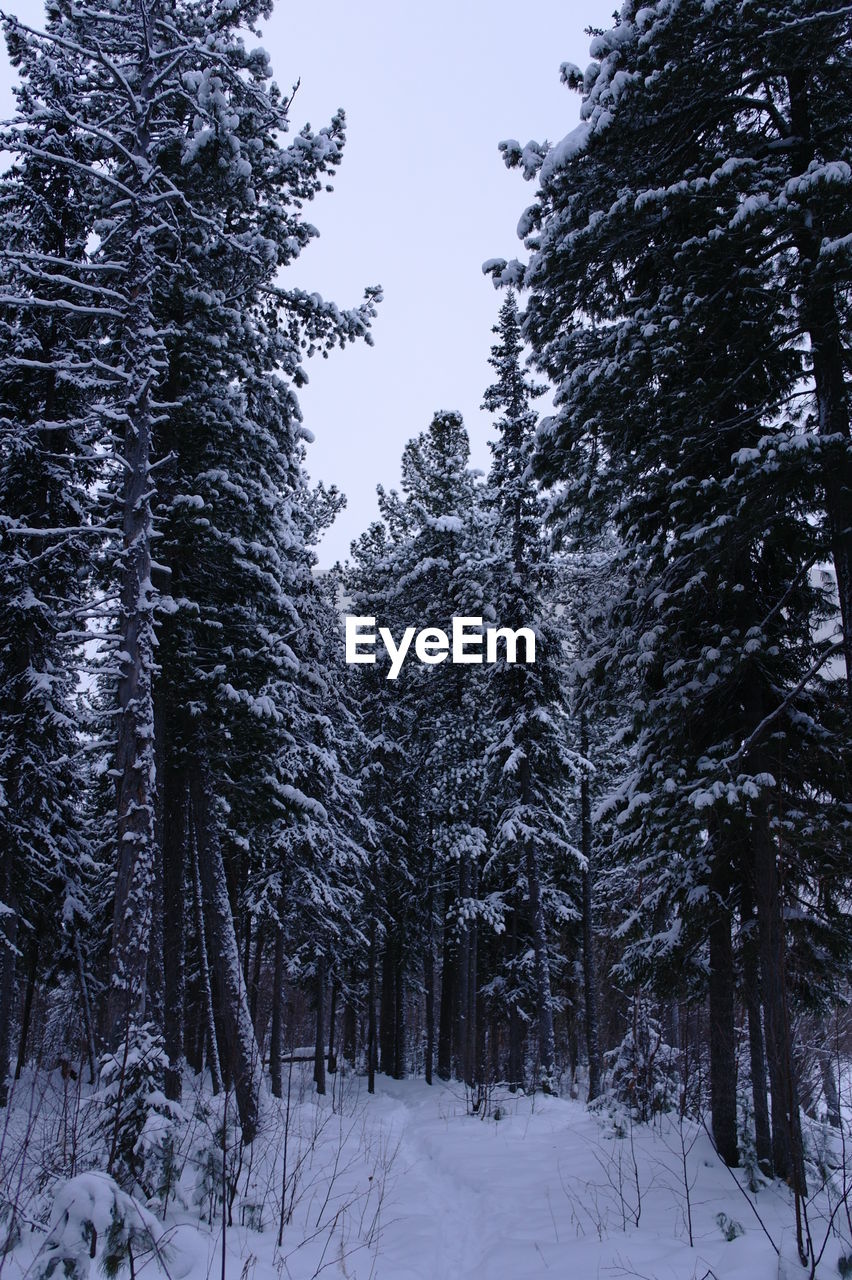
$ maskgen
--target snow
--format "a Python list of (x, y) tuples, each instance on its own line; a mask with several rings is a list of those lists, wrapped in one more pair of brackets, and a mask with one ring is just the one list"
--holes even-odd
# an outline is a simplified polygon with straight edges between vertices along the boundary
[[(323, 1099), (313, 1095), (310, 1065), (298, 1064), (291, 1069), (287, 1159), (291, 1216), (277, 1246), (287, 1101), (272, 1101), (260, 1135), (245, 1156), (225, 1245), (226, 1280), (309, 1280), (319, 1273), (334, 1280), (540, 1280), (552, 1277), (640, 1276), (653, 1280), (771, 1280), (802, 1273), (791, 1251), (792, 1210), (787, 1189), (773, 1184), (752, 1195), (742, 1172), (724, 1168), (703, 1128), (669, 1114), (641, 1127), (624, 1115), (590, 1112), (580, 1101), (494, 1089), (476, 1114), (464, 1085), (377, 1079), (377, 1093), (370, 1097), (363, 1076), (331, 1077), (333, 1093)], [(221, 1204), (210, 1213), (210, 1191), (222, 1174), (217, 1135), (222, 1099), (196, 1098), (196, 1119), (179, 1180), (162, 1215), (129, 1200), (104, 1174), (89, 1171), (61, 1184), (53, 1205), (51, 1237), (24, 1227), (22, 1243), (6, 1258), (8, 1280), (44, 1263), (49, 1244), (65, 1237), (69, 1252), (86, 1237), (80, 1223), (97, 1218), (99, 1257), (114, 1203), (154, 1240), (170, 1276), (198, 1280), (221, 1275)], [(45, 1136), (63, 1114), (62, 1082), (53, 1079), (54, 1096), (40, 1099)], [(836, 1275), (837, 1245), (831, 1240), (816, 1276)], [(26, 1125), (29, 1099), (20, 1094), (12, 1119)], [(818, 1196), (810, 1208), (818, 1248), (821, 1243)], [(151, 1252), (138, 1263), (153, 1277), (158, 1271)], [(45, 1220), (35, 1196), (27, 1216)], [(193, 1113), (191, 1083), (183, 1111)]]

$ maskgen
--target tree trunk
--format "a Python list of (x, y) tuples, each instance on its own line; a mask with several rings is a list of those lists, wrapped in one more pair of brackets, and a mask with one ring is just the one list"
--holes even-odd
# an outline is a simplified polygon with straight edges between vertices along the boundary
[(316, 1016), (314, 1070), (314, 1078), (318, 1095), (325, 1095), (326, 1089), (325, 1060), (325, 957), (318, 957), (316, 968)]
[(328, 1055), (327, 1067), (329, 1074), (335, 1074), (337, 1070), (336, 1034), (337, 1009), (339, 992), (339, 985), (336, 977), (332, 979), (330, 1003), (329, 1020)]
[(344, 1060), (354, 1068), (356, 1063), (358, 1030), (358, 1024), (357, 1013), (351, 991), (347, 990), (344, 1006), (343, 1023), (343, 1040), (342, 1047)]
[[(526, 839), (524, 853), (534, 954), (534, 968), (536, 989), (539, 1054), (539, 1066), (542, 1088), (550, 1092), (555, 1066), (555, 1042), (551, 982), (545, 919), (541, 896), (538, 861), (534, 841)], [(521, 804), (525, 806), (531, 803), (531, 787), (528, 761), (525, 756), (520, 763)]]
[(210, 806), (210, 799), (213, 793), (206, 760), (202, 756), (194, 759), (191, 770), (191, 797), (205, 915), (210, 922), (213, 959), (212, 979), (223, 1040), (223, 1054), (233, 1080), (243, 1139), (247, 1144), (252, 1142), (257, 1130), (263, 1086), (262, 1063), (249, 1011), (227, 886), (218, 830)]
[(94, 1084), (97, 1077), (97, 1058), (94, 1025), (88, 982), (86, 975), (83, 955), (78, 932), (74, 932), (74, 950), (77, 976), (80, 988), (81, 1004), (83, 1015), (87, 1054), (89, 1069), (89, 1084)]
[(424, 967), (426, 1038), (425, 1053), (425, 1080), (428, 1086), (433, 1084), (433, 1068), (435, 1048), (435, 967), (434, 944), (434, 862), (432, 826), (430, 822), (429, 839), (429, 854), (427, 908), (427, 934)]
[(398, 935), (394, 941), (394, 1047), (393, 1074), (395, 1079), (404, 1079), (406, 1072), (405, 998), (404, 961), (403, 950)]
[(29, 1034), (38, 967), (39, 955), (39, 941), (37, 935), (31, 940), (28, 951), (27, 977), (21, 1023), (17, 1061), (15, 1073), (15, 1081), (19, 1080), (26, 1061)]
[(7, 1105), (9, 1093), (9, 1070), (11, 1050), (13, 1003), (14, 1005), (18, 922), (17, 903), (8, 860), (1, 873), (0, 890), (0, 900), (9, 910), (0, 917), (0, 1108)]
[[(222, 1069), (219, 1059), (214, 1004), (206, 937), (206, 930), (199, 865), (198, 845), (193, 822), (190, 834), (193, 892), (196, 929), (198, 942), (200, 975), (204, 1008), (202, 1044), (206, 1040), (208, 1048), (208, 1064), (210, 1068), (213, 1094), (217, 1096), (223, 1089)], [(198, 1056), (203, 1059), (203, 1050)]]
[(258, 1019), (258, 1008), (264, 951), (266, 940), (266, 927), (265, 920), (261, 919), (256, 930), (254, 956), (249, 994), (249, 1001), (250, 1013), (256, 1036), (260, 1039), (260, 1033)]
[(456, 997), (456, 957), (451, 925), (448, 918), (452, 897), (448, 891), (445, 895), (442, 934), (442, 967), (437, 1059), (437, 1076), (443, 1080), (450, 1080), (452, 1073), (454, 1009)]
[(741, 910), (743, 993), (748, 1019), (750, 1070), (753, 1104), (756, 1154), (759, 1167), (768, 1176), (772, 1175), (772, 1150), (767, 1089), (766, 1067), (761, 1008), (758, 930), (753, 899), (752, 868), (746, 859), (741, 878)]
[(271, 1027), (270, 1060), (271, 1093), (277, 1098), (282, 1098), (283, 1020), (283, 1008), (284, 932), (279, 924), (275, 930), (274, 962), (273, 973)]
[(765, 803), (759, 800), (755, 803), (752, 826), (754, 865), (767, 1062), (770, 1080), (772, 1149), (775, 1176), (784, 1179), (801, 1195), (806, 1194), (798, 1098), (792, 1067), (792, 1051), (787, 1013), (785, 969), (785, 946), (776, 851)]
[(728, 890), (724, 873), (726, 867), (717, 852), (711, 873), (711, 917), (709, 925), (709, 949), (710, 1083), (712, 1128), (715, 1144), (720, 1156), (729, 1167), (736, 1167), (739, 1162), (736, 1101), (737, 1096), (736, 1041), (734, 1008), (735, 982)]
[[(524, 1024), (517, 1006), (517, 1001), (513, 998), (510, 1005), (509, 1024), (508, 1082), (511, 1091), (524, 1087), (525, 1082), (524, 1063)], [(511, 920), (513, 960), (517, 963), (520, 951), (518, 933), (518, 911), (513, 908)]]
[(186, 853), (188, 836), (188, 796), (183, 768), (173, 759), (171, 742), (167, 741), (163, 765), (161, 846), (162, 852), (162, 921), (164, 1012), (164, 1046), (169, 1063), (165, 1077), (165, 1093), (167, 1098), (178, 1102), (181, 1098), (184, 1061), (185, 951), (185, 929), (184, 896)]
[[(592, 833), (590, 779), (584, 770), (581, 780), (581, 852), (584, 863), (582, 874), (582, 920), (585, 1035), (589, 1076), (588, 1102), (592, 1102), (600, 1095), (601, 1071), (597, 977), (594, 947), (592, 882)], [(583, 757), (588, 758), (588, 732), (585, 711), (580, 711), (580, 750)]]
[(367, 1049), (368, 1093), (373, 1094), (375, 1090), (375, 1076), (377, 1060), (376, 989), (376, 965), (377, 961), (376, 928), (375, 919), (371, 916), (369, 932), (368, 975), (368, 1042)]
[[(455, 1075), (466, 1083), (470, 1084), (470, 1067), (468, 1058), (469, 1036), (470, 990), (470, 950), (471, 932), (468, 923), (456, 922), (456, 972), (457, 978), (455, 1044), (456, 1048)], [(458, 896), (462, 901), (470, 896), (470, 873), (469, 858), (463, 854), (459, 861), (459, 873)]]
[(385, 1075), (393, 1076), (395, 1067), (395, 966), (391, 936), (387, 933), (382, 956), (382, 969), (380, 1011), (380, 1069)]

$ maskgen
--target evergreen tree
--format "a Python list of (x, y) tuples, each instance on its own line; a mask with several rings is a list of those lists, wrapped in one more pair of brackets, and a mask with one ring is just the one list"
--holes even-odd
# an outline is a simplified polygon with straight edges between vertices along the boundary
[[(489, 488), (496, 515), (496, 554), (491, 568), (494, 609), (498, 625), (513, 631), (525, 627), (534, 635), (535, 663), (529, 651), (513, 664), (507, 649), (491, 671), (490, 690), (496, 736), (488, 754), (496, 771), (497, 849), (513, 912), (527, 912), (534, 959), (535, 1018), (538, 1026), (539, 1069), (546, 1088), (551, 1088), (556, 1059), (549, 923), (571, 924), (578, 914), (568, 886), (576, 888), (576, 849), (572, 839), (569, 804), (580, 761), (569, 745), (564, 683), (566, 676), (564, 637), (553, 613), (553, 571), (542, 535), (543, 504), (529, 472), (536, 418), (532, 403), (543, 390), (530, 382), (523, 371), (520, 323), (514, 295), (510, 292), (502, 304), (490, 361), (498, 377), (485, 393), (484, 408), (498, 415)], [(521, 884), (527, 899), (522, 907)]]
[[(847, 36), (846, 16), (803, 13), (779, 3), (766, 39), (767, 11), (745, 17), (735, 5), (712, 11), (626, 8), (613, 30), (595, 37), (587, 77), (566, 66), (563, 78), (584, 91), (581, 126), (553, 150), (506, 144), (507, 160), (540, 175), (539, 197), (521, 227), (533, 256), (526, 268), (493, 268), (532, 289), (524, 328), (540, 363), (558, 386), (558, 412), (540, 431), (535, 469), (551, 490), (554, 521), (576, 537), (615, 525), (630, 565), (601, 662), (634, 673), (635, 768), (622, 790), (623, 851), (652, 892), (647, 895), (628, 957), (669, 961), (695, 951), (709, 931), (713, 1119), (720, 1151), (735, 1162), (732, 919), (741, 887), (739, 831), (744, 830), (750, 878), (761, 887), (757, 910), (776, 1170), (802, 1191), (803, 1173), (787, 1015), (779, 856), (792, 884), (802, 869), (786, 861), (781, 829), (783, 779), (796, 775), (831, 814), (839, 779), (826, 790), (828, 760), (838, 750), (836, 683), (820, 679), (834, 649), (815, 640), (831, 609), (808, 571), (833, 551), (845, 635), (845, 577), (835, 485), (846, 473), (849, 446), (836, 410), (828, 429), (819, 336), (811, 323), (814, 289), (838, 321), (849, 288), (845, 259), (831, 248), (847, 214), (828, 177), (846, 141), (848, 110), (835, 53)], [(801, 158), (791, 82), (804, 55), (821, 93), (829, 155)], [(818, 256), (800, 234), (809, 224), (821, 228)], [(810, 782), (800, 770), (802, 741), (809, 741)], [(799, 410), (803, 384), (816, 411)]]

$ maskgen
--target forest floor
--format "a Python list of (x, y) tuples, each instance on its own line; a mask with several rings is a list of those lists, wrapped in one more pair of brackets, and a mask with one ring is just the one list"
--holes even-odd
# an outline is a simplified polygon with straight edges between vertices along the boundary
[[(377, 1093), (369, 1097), (363, 1077), (350, 1076), (322, 1100), (313, 1095), (307, 1069), (299, 1066), (291, 1077), (289, 1116), (286, 1102), (269, 1102), (262, 1133), (249, 1151), (232, 1142), (227, 1166), (234, 1193), (224, 1241), (224, 1280), (534, 1280), (638, 1277), (642, 1280), (787, 1280), (810, 1274), (797, 1262), (790, 1195), (776, 1183), (750, 1194), (743, 1171), (734, 1175), (722, 1165), (702, 1128), (667, 1116), (648, 1127), (589, 1113), (580, 1102), (543, 1096), (492, 1095), (487, 1118), (472, 1114), (463, 1086), (377, 1079)], [(45, 1236), (58, 1181), (48, 1173), (63, 1143), (79, 1147), (73, 1193), (98, 1198), (101, 1175), (82, 1172), (97, 1167), (91, 1102), (79, 1094), (71, 1109), (67, 1084), (54, 1078), (48, 1089), (19, 1091), (0, 1147), (0, 1209), (15, 1196), (23, 1225), (20, 1241), (0, 1262), (2, 1280), (43, 1277), (46, 1251), (68, 1223)], [(149, 1201), (157, 1251), (136, 1253), (134, 1275), (154, 1280), (159, 1267), (173, 1280), (222, 1280), (221, 1147), (222, 1098), (185, 1099), (176, 1175), (167, 1203)], [(817, 1252), (823, 1244), (829, 1198), (821, 1191), (808, 1210)], [(830, 1237), (816, 1275), (836, 1278), (841, 1240)], [(283, 1241), (278, 1247), (287, 1127)], [(89, 1271), (89, 1247), (80, 1251), (77, 1276)], [(834, 1221), (848, 1234), (843, 1206)], [(29, 1135), (23, 1161), (20, 1137)], [(101, 1255), (103, 1229), (94, 1251)]]

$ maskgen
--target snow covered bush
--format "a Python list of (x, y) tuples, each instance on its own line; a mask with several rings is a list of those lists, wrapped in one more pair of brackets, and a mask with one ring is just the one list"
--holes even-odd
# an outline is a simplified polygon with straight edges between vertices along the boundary
[(98, 1259), (101, 1268), (108, 1277), (118, 1276), (124, 1266), (132, 1269), (132, 1260), (142, 1253), (159, 1252), (157, 1245), (158, 1225), (155, 1218), (121, 1189), (111, 1177), (98, 1171), (77, 1175), (63, 1184), (55, 1197), (50, 1229), (35, 1269), (35, 1280), (49, 1280), (54, 1276), (72, 1280), (87, 1280), (92, 1260)]
[(131, 1028), (125, 1043), (116, 1054), (104, 1054), (101, 1060), (101, 1088), (96, 1097), (104, 1111), (104, 1133), (109, 1154), (108, 1169), (127, 1191), (141, 1190), (151, 1208), (160, 1207), (167, 1199), (174, 1181), (174, 1155), (183, 1114), (181, 1107), (166, 1098), (163, 1088), (167, 1060), (161, 1035), (149, 1025)]
[(665, 1042), (659, 1020), (654, 1017), (646, 1000), (635, 999), (633, 1009), (632, 1020), (620, 1044), (605, 1056), (609, 1077), (607, 1095), (612, 1101), (627, 1106), (634, 1120), (645, 1122), (655, 1115), (669, 1110), (677, 1096), (677, 1051)]

